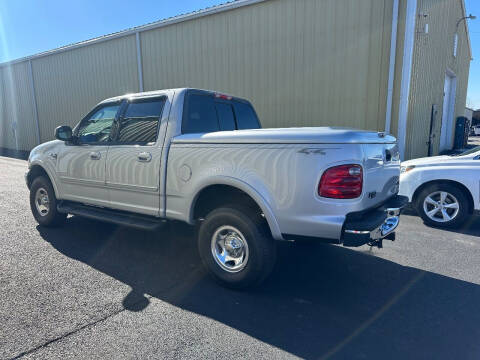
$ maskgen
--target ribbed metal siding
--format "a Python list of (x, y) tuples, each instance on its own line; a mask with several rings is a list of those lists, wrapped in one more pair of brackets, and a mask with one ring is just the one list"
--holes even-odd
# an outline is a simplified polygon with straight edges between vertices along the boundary
[[(459, 32), (458, 50), (456, 58), (453, 56), (454, 36), (457, 22), (463, 15), (460, 0), (418, 0), (418, 13), (429, 13), (427, 18), (417, 17), (417, 31), (413, 59), (413, 67), (411, 89), (409, 100), (409, 110), (406, 146), (406, 159), (427, 156), (428, 150), (427, 142), (429, 137), (431, 110), (433, 103), (438, 106), (437, 121), (435, 125), (435, 140), (434, 151), (438, 153), (442, 116), (444, 83), (447, 67), (455, 73), (457, 77), (456, 102), (455, 117), (463, 115), (466, 99), (470, 58), (465, 28), (462, 23), (458, 28)], [(429, 34), (423, 34), (425, 23), (429, 23)]]
[(0, 69), (0, 148), (7, 148), (8, 143), (8, 137), (10, 129), (9, 122), (8, 124), (5, 115), (5, 90), (4, 88), (5, 84), (3, 72), (3, 69)]
[(37, 145), (36, 126), (34, 119), (34, 112), (28, 62), (16, 64), (0, 68), (0, 147), (19, 150), (29, 150)]
[(73, 126), (96, 104), (106, 98), (131, 92), (139, 92), (138, 85), (135, 35), (116, 39), (47, 56), (32, 60), (36, 99), (37, 101), (41, 141), (52, 140), (54, 127), (64, 124)]
[[(313, 126), (331, 125), (383, 130), (384, 126), (392, 10), (393, 0), (272, 0), (151, 30), (140, 33), (144, 89), (149, 90), (185, 86), (213, 89), (241, 96), (252, 100), (265, 127)], [(119, 94), (138, 91), (138, 83), (135, 35), (128, 36), (89, 45), (32, 59), (41, 141), (52, 140), (54, 128), (61, 124), (75, 125), (83, 115), (102, 99)], [(28, 89), (29, 83), (25, 81), (21, 88)], [(33, 136), (35, 127), (28, 125)]]
[(264, 127), (314, 126), (331, 125), (375, 129), (384, 129), (391, 20), (393, 1), (375, 0), (274, 0), (234, 10), (140, 33), (145, 90), (187, 86), (213, 89), (252, 99)]

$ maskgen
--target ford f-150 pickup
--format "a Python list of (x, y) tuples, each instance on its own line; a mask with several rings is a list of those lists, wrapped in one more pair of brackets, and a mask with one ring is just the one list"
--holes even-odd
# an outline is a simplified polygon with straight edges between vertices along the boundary
[(69, 214), (150, 230), (159, 229), (167, 220), (179, 220), (197, 226), (199, 253), (203, 263), (216, 280), (225, 286), (243, 288), (261, 283), (272, 271), (276, 256), (275, 240), (296, 240), (311, 239), (348, 246), (375, 245), (380, 247), (384, 238), (393, 239), (401, 210), (407, 199), (398, 195), (400, 163), (395, 137), (379, 132), (326, 127), (261, 129), (255, 110), (248, 101), (232, 96), (204, 90), (182, 88), (124, 95), (102, 101), (72, 129), (66, 125), (55, 129), (55, 140), (39, 145), (30, 152), (26, 181), (30, 191), (30, 205), (35, 218), (41, 226), (61, 225)]

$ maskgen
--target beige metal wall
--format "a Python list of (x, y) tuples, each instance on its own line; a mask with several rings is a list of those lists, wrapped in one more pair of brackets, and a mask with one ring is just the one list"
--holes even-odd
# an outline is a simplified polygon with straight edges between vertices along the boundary
[(141, 41), (145, 90), (189, 86), (218, 90), (252, 99), (264, 127), (274, 127), (335, 125), (372, 129), (384, 129), (391, 23), (393, 0), (272, 0), (266, 2), (141, 33)]
[(139, 90), (138, 83), (135, 35), (129, 36), (66, 51), (32, 60), (35, 89), (40, 127), (41, 142), (52, 139), (54, 128), (59, 125), (66, 124), (73, 126), (97, 103), (106, 98)]
[[(264, 126), (273, 127), (333, 125), (372, 129), (384, 129), (391, 23), (393, 0), (271, 0), (140, 33), (144, 90), (187, 86), (213, 89), (252, 99)], [(32, 59), (41, 142), (52, 139), (54, 128), (61, 124), (73, 125), (93, 106), (104, 98), (139, 90), (138, 83), (135, 34), (124, 37)], [(30, 114), (22, 114), (20, 121), (30, 123), (32, 118)], [(35, 138), (28, 139), (26, 149), (35, 146)], [(1, 141), (0, 147), (16, 147), (10, 142)], [(21, 87), (28, 87), (28, 80), (17, 79)], [(1, 117), (6, 128), (11, 116)], [(3, 87), (12, 85), (3, 81)]]
[[(454, 42), (454, 37), (457, 21), (464, 16), (460, 0), (418, 0), (418, 13), (427, 13), (428, 17), (417, 17), (411, 88), (409, 100), (409, 111), (407, 127), (406, 150), (405, 159), (414, 158), (428, 155), (428, 147), (427, 142), (429, 138), (431, 110), (433, 103), (439, 107), (434, 128), (435, 135), (434, 153), (438, 153), (442, 116), (444, 83), (447, 67), (457, 75), (455, 118), (464, 115), (470, 60), (470, 56), (464, 23), (460, 24), (458, 28), (458, 46), (457, 57), (453, 56)], [(426, 23), (430, 24), (428, 34), (424, 34), (424, 28)]]
[[(384, 130), (385, 120), (393, 0), (270, 0), (148, 30), (140, 29), (139, 36), (141, 51), (144, 90), (187, 86), (212, 89), (245, 97), (253, 101), (264, 126), (273, 127), (335, 125), (378, 130)], [(31, 58), (41, 142), (52, 139), (54, 128), (61, 124), (75, 125), (94, 105), (105, 98), (139, 90), (136, 38), (132, 33), (106, 41), (96, 42)], [(406, 145), (406, 158), (426, 155), (431, 104), (438, 104), (441, 118), (444, 74), (447, 66), (458, 75), (456, 116), (463, 111), (469, 66), (465, 29), (460, 27), (457, 59), (452, 57), (455, 22), (462, 16), (461, 0), (418, 0), (418, 10), (429, 12), (428, 20), (417, 19), (417, 32), (423, 28), (422, 21), (429, 21), (429, 35), (416, 34)], [(33, 102), (28, 60), (12, 65), (0, 66), (0, 147), (28, 150), (37, 144)], [(401, 80), (406, 4), (407, 0), (400, 0), (399, 19), (391, 130), (395, 134), (398, 127), (398, 106)], [(17, 125), (17, 142), (13, 133), (15, 118)], [(438, 124), (437, 148), (440, 128)]]
[(21, 150), (29, 150), (37, 144), (36, 125), (34, 118), (33, 98), (29, 73), (29, 62), (23, 62), (6, 67), (0, 67), (0, 147)]

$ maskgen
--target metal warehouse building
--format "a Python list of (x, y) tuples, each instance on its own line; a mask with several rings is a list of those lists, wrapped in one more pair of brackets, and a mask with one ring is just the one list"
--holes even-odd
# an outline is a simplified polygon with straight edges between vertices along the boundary
[(330, 125), (389, 131), (398, 137), (403, 159), (412, 158), (435, 153), (452, 146), (454, 119), (464, 114), (471, 50), (463, 0), (239, 0), (225, 4), (49, 51), (0, 65), (0, 149), (28, 150), (42, 142), (52, 139), (54, 128), (62, 124), (74, 125), (97, 103), (105, 98), (127, 93), (177, 87), (196, 87), (216, 90), (250, 99), (256, 108), (263, 127), (321, 126)]

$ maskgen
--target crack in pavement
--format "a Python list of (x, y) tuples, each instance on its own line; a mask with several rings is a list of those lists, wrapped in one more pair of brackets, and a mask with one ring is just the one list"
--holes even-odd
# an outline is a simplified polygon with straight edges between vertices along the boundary
[(9, 358), (11, 360), (19, 359), (25, 356), (33, 353), (50, 345), (66, 338), (80, 331), (95, 325), (133, 308), (137, 305), (143, 303), (145, 299), (149, 300), (153, 298), (157, 298), (162, 294), (170, 292), (172, 297), (178, 296), (180, 292), (181, 294), (185, 289), (190, 287), (203, 275), (203, 271), (198, 268), (193, 271), (181, 282), (174, 284), (170, 287), (161, 291), (159, 291), (154, 294), (143, 294), (142, 298), (136, 301), (129, 303), (127, 308), (125, 303), (124, 307), (116, 311), (114, 311), (101, 318), (86, 324), (62, 335), (47, 341), (40, 345), (20, 353), (13, 357)]
[[(116, 311), (110, 313), (103, 317), (92, 322), (86, 324), (71, 331), (57, 337), (53, 339), (49, 340), (42, 344), (28, 350), (20, 353), (14, 357), (10, 358), (12, 360), (19, 359), (25, 356), (33, 353), (54, 343), (61, 340), (66, 338), (80, 331), (90, 327), (106, 320), (127, 310), (125, 307)], [(142, 300), (140, 300), (136, 303), (138, 303)]]

